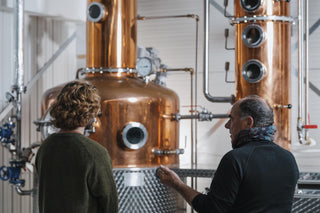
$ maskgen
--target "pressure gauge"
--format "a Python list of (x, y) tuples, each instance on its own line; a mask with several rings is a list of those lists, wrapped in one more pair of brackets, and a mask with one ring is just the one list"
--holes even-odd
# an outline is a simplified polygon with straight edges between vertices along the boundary
[(143, 58), (138, 58), (136, 67), (138, 74), (142, 75), (140, 76), (145, 76), (149, 75), (153, 71), (153, 67), (151, 59), (146, 57), (141, 57)]

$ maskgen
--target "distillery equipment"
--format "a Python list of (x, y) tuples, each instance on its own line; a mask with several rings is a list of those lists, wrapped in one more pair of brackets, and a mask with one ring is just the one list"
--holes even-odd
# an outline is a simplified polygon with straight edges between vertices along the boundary
[[(141, 17), (136, 15), (136, 0), (103, 0), (93, 1), (89, 0), (87, 7), (87, 50), (87, 67), (81, 70), (83, 80), (95, 85), (103, 99), (101, 112), (94, 125), (87, 128), (86, 134), (107, 148), (114, 163), (114, 173), (119, 195), (119, 212), (184, 212), (185, 208), (175, 193), (160, 184), (154, 174), (158, 165), (163, 164), (176, 168), (180, 167), (178, 155), (184, 152), (179, 147), (179, 120), (186, 119), (202, 121), (210, 121), (215, 118), (225, 118), (226, 115), (215, 115), (203, 108), (201, 113), (192, 107), (197, 107), (197, 97), (191, 103), (191, 115), (179, 115), (179, 97), (172, 91), (163, 87), (162, 74), (172, 71), (183, 71), (190, 72), (191, 80), (194, 75), (197, 79), (197, 59), (194, 68), (174, 69), (163, 67), (161, 72), (153, 73), (157, 75), (159, 82), (154, 83), (147, 79), (155, 65), (148, 57), (140, 57), (136, 48), (137, 34), (137, 20), (156, 19), (164, 17)], [(218, 5), (217, 1), (205, 0), (204, 17), (199, 19), (205, 23), (204, 52), (204, 95), (211, 102), (232, 102), (248, 95), (257, 94), (267, 99), (276, 112), (279, 144), (288, 149), (290, 148), (290, 121), (289, 110), (291, 106), (289, 95), (290, 52), (289, 33), (292, 21), (289, 8), (290, 0), (253, 0), (249, 1), (241, 0), (235, 1), (235, 16), (228, 15), (236, 29), (236, 48), (226, 48), (231, 50), (236, 49), (236, 96), (224, 97), (215, 97), (209, 94), (208, 61), (208, 30), (210, 26), (206, 19), (210, 16), (206, 9)], [(23, 0), (16, 0), (15, 17), (16, 30), (15, 47), (15, 80), (11, 93), (6, 93), (8, 104), (0, 114), (0, 120), (3, 121), (7, 114), (13, 114), (0, 128), (1, 145), (11, 154), (6, 166), (0, 166), (0, 179), (12, 184), (19, 195), (33, 195), (33, 211), (37, 213), (37, 176), (34, 175), (34, 188), (30, 190), (22, 190), (25, 176), (19, 173), (26, 169), (33, 155), (31, 150), (40, 145), (40, 142), (31, 144), (27, 147), (22, 147), (21, 134), (26, 128), (22, 128), (21, 114), (26, 113), (22, 109), (26, 100), (30, 101), (30, 96), (22, 100), (23, 94), (30, 89), (63, 51), (76, 37), (76, 33), (72, 34), (37, 72), (27, 84), (24, 82), (30, 74), (24, 76), (23, 38), (29, 37), (23, 35)], [(300, 144), (309, 144), (307, 129), (315, 125), (307, 125), (308, 115), (308, 32), (308, 1), (298, 0), (299, 14), (299, 67), (298, 71), (299, 87), (299, 110), (297, 130)], [(319, 173), (300, 173), (300, 178), (292, 212), (316, 212), (319, 208), (319, 190), (308, 190), (319, 183)], [(37, 122), (40, 128), (43, 139), (59, 130), (52, 126), (48, 109), (63, 85), (46, 90), (43, 96), (42, 107), (42, 119)], [(212, 178), (215, 170), (203, 170), (202, 169), (173, 169), (181, 178)], [(196, 129), (197, 123), (191, 123), (191, 145), (191, 165), (197, 165), (197, 136), (192, 136), (192, 129)], [(25, 202), (14, 203), (14, 195), (7, 196), (6, 187), (3, 192), (3, 201), (9, 199), (6, 205), (23, 210)], [(197, 35), (199, 17), (189, 14), (185, 16), (177, 15), (169, 17), (192, 17), (197, 21), (196, 30)], [(306, 5), (305, 17), (299, 12), (304, 10), (302, 2)], [(302, 116), (303, 101), (305, 105), (304, 122)], [(302, 85), (305, 84), (305, 95), (302, 94)], [(305, 54), (302, 50), (303, 43), (305, 43)], [(301, 70), (304, 62), (305, 71)], [(191, 179), (191, 186), (196, 179)], [(303, 187), (307, 188), (306, 192), (302, 191)], [(301, 32), (303, 27), (305, 32)]]
[[(179, 165), (178, 155), (181, 151), (179, 147), (179, 123), (172, 118), (172, 114), (179, 113), (179, 99), (175, 92), (151, 82), (146, 82), (137, 77), (136, 69), (136, 54), (137, 50), (136, 35), (137, 16), (136, 11), (136, 1), (121, 1), (115, 0), (102, 2), (92, 1), (88, 2), (87, 14), (88, 18), (87, 25), (87, 66), (84, 80), (96, 86), (101, 97), (101, 114), (97, 119), (94, 132), (88, 136), (106, 147), (113, 161), (113, 167), (148, 167), (160, 165)], [(44, 114), (57, 95), (62, 86), (47, 90), (43, 97), (42, 110)], [(157, 149), (170, 152), (172, 154), (164, 155), (155, 154)]]
[[(86, 68), (81, 72), (85, 72), (83, 80), (95, 86), (101, 97), (101, 114), (97, 117), (89, 136), (107, 149), (112, 160), (119, 197), (119, 206), (120, 212), (156, 212), (160, 207), (165, 212), (174, 212), (176, 207), (176, 195), (160, 184), (154, 173), (156, 169), (160, 164), (178, 168), (179, 164), (179, 154), (183, 154), (183, 150), (179, 148), (179, 122), (172, 117), (179, 112), (179, 99), (175, 92), (169, 89), (152, 82), (145, 81), (139, 77), (136, 70), (137, 56), (137, 15), (136, 0), (107, 0), (97, 1), (89, 0), (87, 6), (87, 43)], [(55, 99), (63, 85), (45, 91), (42, 103), (43, 121), (50, 121), (48, 110), (51, 104)], [(43, 126), (44, 137), (52, 132), (57, 131), (49, 124)], [(141, 66), (148, 69), (142, 59)], [(158, 202), (159, 198), (163, 202)]]
[(291, 104), (290, 95), (291, 81), (290, 77), (291, 69), (291, 40), (291, 25), (293, 20), (290, 16), (290, 1), (256, 0), (257, 1), (241, 0), (234, 0), (234, 17), (231, 23), (235, 25), (235, 74), (235, 89), (236, 87), (235, 95), (237, 100), (250, 95), (258, 95), (267, 100), (274, 110), (274, 119), (277, 130), (275, 142), (287, 149), (290, 149), (291, 142), (290, 119), (290, 113)]

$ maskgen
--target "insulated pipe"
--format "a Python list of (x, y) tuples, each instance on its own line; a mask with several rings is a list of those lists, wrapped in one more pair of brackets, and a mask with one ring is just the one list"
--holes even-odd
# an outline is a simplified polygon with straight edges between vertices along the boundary
[(23, 82), (24, 74), (24, 54), (23, 56), (24, 40), (23, 36), (24, 34), (24, 24), (23, 20), (24, 14), (24, 1), (22, 0), (16, 0), (15, 11), (15, 62), (15, 71), (16, 69), (15, 78), (15, 86), (20, 90), (18, 91), (23, 92), (24, 88), (24, 80)]
[(204, 84), (204, 89), (203, 87), (204, 92), (204, 96), (211, 102), (230, 103), (232, 104), (235, 100), (234, 94), (229, 97), (213, 97), (209, 92), (209, 59), (208, 61), (209, 55), (209, 18), (210, 14), (209, 5), (209, 0), (204, 0), (204, 47), (203, 52), (204, 58), (203, 56)]
[(24, 56), (23, 52), (24, 42), (23, 35), (24, 37), (24, 24), (23, 20), (24, 16), (24, 0), (16, 0), (15, 11), (15, 60), (15, 83), (12, 88), (16, 91), (16, 99), (15, 101), (16, 113), (16, 158), (18, 161), (20, 157), (21, 143), (21, 110), (22, 94), (25, 90), (23, 78), (24, 78)]

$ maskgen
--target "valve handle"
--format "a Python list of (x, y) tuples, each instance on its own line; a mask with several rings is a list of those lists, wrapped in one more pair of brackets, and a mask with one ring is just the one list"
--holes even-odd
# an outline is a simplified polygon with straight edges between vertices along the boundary
[(8, 128), (6, 128), (0, 127), (0, 140), (4, 139), (2, 138), (9, 139), (13, 133), (12, 128), (11, 130), (11, 126), (5, 125), (4, 126)]
[(317, 129), (318, 127), (318, 125), (304, 125), (303, 127), (306, 129)]
[(5, 137), (6, 131), (5, 133), (5, 128), (4, 130), (1, 126), (0, 129), (0, 140), (1, 140)]
[(7, 168), (6, 166), (2, 166), (1, 168), (0, 166), (0, 178), (1, 180), (6, 181), (10, 178), (11, 174), (10, 176), (11, 171), (7, 169)]
[(275, 104), (274, 106), (276, 109), (280, 109), (284, 108), (291, 109), (292, 108), (292, 104), (284, 105), (279, 104)]

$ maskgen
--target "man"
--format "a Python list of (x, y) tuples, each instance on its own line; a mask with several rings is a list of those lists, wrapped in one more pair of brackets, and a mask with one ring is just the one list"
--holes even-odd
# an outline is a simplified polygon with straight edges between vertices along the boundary
[(262, 99), (258, 96), (249, 96), (236, 102), (232, 108), (229, 121), (226, 123), (225, 128), (229, 129), (233, 150), (224, 155), (217, 169), (211, 184), (209, 194), (202, 194), (189, 187), (181, 181), (176, 173), (161, 165), (157, 173), (162, 183), (177, 190), (195, 210), (201, 213), (212, 212), (256, 213), (261, 212), (266, 213), (291, 212), (293, 197), (295, 188), (299, 174), (296, 162), (293, 155), (273, 142), (276, 129), (273, 125), (273, 112), (271, 107)]
[(50, 135), (42, 144), (37, 154), (36, 161), (36, 166), (39, 177), (39, 207), (40, 213), (114, 213), (118, 212), (118, 205), (117, 192), (112, 170), (112, 163), (106, 149), (94, 141), (88, 138), (83, 135), (85, 127), (93, 122), (100, 110), (100, 98), (95, 87), (84, 82), (79, 82), (75, 81), (67, 84), (61, 91), (55, 102), (50, 109), (50, 113), (53, 118), (52, 122), (56, 127), (61, 129), (60, 132)]

